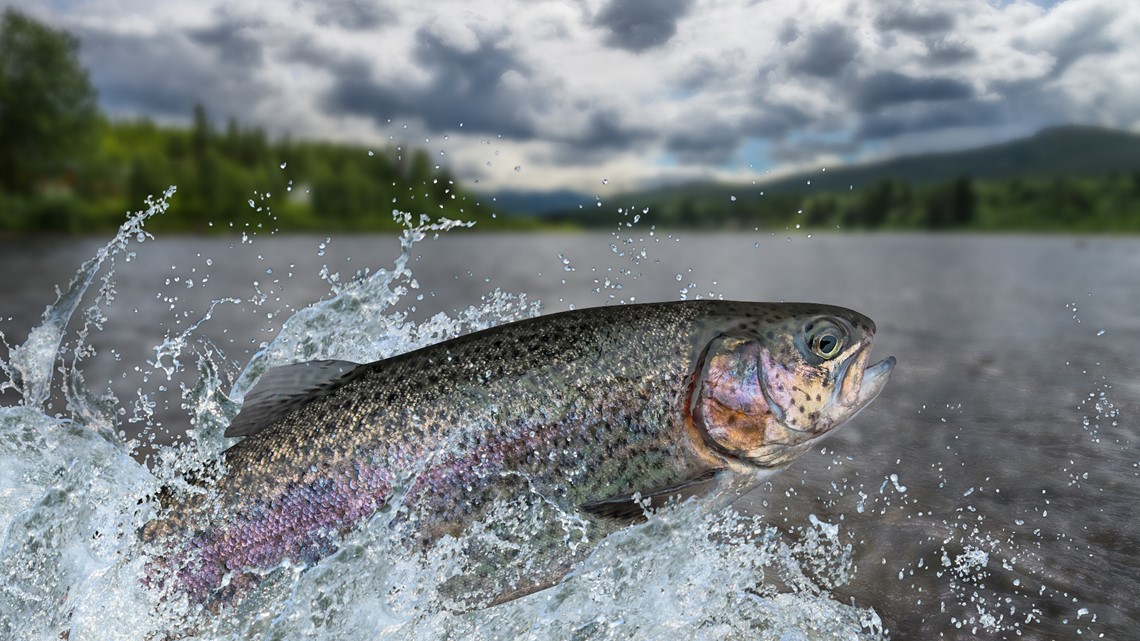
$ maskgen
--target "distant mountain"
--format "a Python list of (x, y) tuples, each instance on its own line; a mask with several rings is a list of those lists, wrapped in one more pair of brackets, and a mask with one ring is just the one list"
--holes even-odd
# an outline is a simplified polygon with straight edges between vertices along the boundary
[(1124, 131), (1091, 126), (1068, 125), (1046, 128), (1030, 137), (962, 151), (911, 155), (867, 164), (830, 168), (825, 172), (810, 172), (771, 182), (763, 186), (770, 191), (804, 191), (810, 178), (812, 191), (832, 191), (842, 189), (868, 187), (885, 178), (899, 180), (917, 185), (948, 181), (963, 175), (976, 180), (1063, 175), (1097, 176), (1113, 172), (1128, 172), (1140, 170), (1140, 135)]
[(596, 202), (596, 196), (568, 190), (540, 191), (505, 190), (491, 194), (493, 200), (484, 197), (483, 203), (490, 206), (493, 211), (510, 214), (528, 215), (538, 217), (555, 212), (563, 212)]
[[(638, 201), (660, 201), (685, 196), (700, 199), (726, 199), (731, 195), (746, 197), (758, 196), (761, 191), (768, 194), (805, 192), (822, 193), (866, 188), (886, 179), (904, 181), (916, 186), (949, 181), (961, 176), (981, 180), (1062, 175), (1071, 176), (1099, 176), (1114, 172), (1128, 173), (1140, 171), (1140, 135), (1125, 131), (1082, 125), (1048, 127), (1029, 137), (967, 150), (903, 156), (871, 163), (827, 168), (827, 172), (815, 171), (802, 173), (752, 185), (707, 182), (672, 185), (636, 194), (625, 194)], [(568, 191), (552, 192), (507, 192), (498, 194), (497, 208), (504, 212), (539, 216), (576, 209), (579, 204), (592, 204), (596, 196)]]

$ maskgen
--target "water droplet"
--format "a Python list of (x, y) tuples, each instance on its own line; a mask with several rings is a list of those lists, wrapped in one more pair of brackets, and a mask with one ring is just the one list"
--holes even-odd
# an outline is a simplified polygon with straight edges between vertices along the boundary
[(367, 155), (371, 157), (374, 156), (374, 152), (373, 150), (369, 150)]
[(517, 165), (514, 167), (514, 171), (517, 172), (521, 172), (522, 167), (520, 166), (522, 165)]
[(285, 169), (287, 165), (287, 163), (286, 162), (282, 162), (280, 165), (281, 170), (282, 169)]
[(1105, 334), (1106, 330), (1102, 329), (1096, 333), (1097, 336), (1101, 336)]
[(737, 197), (735, 195), (731, 195), (730, 197), (730, 201), (735, 202), (737, 201)]

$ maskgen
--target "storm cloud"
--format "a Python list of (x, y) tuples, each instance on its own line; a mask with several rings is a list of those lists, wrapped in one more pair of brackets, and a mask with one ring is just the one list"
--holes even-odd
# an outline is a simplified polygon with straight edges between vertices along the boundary
[(377, 0), (317, 0), (312, 3), (316, 10), (315, 20), (318, 25), (325, 26), (334, 26), (353, 31), (369, 31), (386, 24), (394, 22), (396, 18), (396, 13)]
[(862, 112), (874, 112), (885, 107), (901, 103), (958, 100), (969, 98), (974, 95), (973, 87), (968, 83), (956, 79), (943, 77), (913, 77), (892, 71), (879, 71), (858, 82), (852, 94), (854, 106)]
[[(370, 116), (381, 123), (393, 117), (414, 117), (423, 120), (429, 128), (444, 130), (457, 128), (461, 122), (472, 131), (507, 135), (520, 138), (531, 138), (536, 131), (526, 112), (540, 106), (542, 101), (527, 95), (532, 72), (516, 53), (497, 44), (493, 36), (481, 34), (475, 47), (468, 50), (454, 44), (427, 28), (421, 28), (415, 35), (414, 58), (428, 77), (428, 81), (417, 84), (413, 81), (383, 82), (376, 80), (371, 62), (359, 59), (339, 67), (335, 84), (325, 97), (325, 104), (335, 112)], [(508, 82), (508, 75), (513, 75), (517, 82)]]
[(677, 20), (687, 14), (693, 4), (693, 0), (610, 0), (595, 17), (594, 24), (606, 31), (604, 41), (610, 46), (634, 52), (642, 52), (665, 44), (677, 33)]
[(923, 9), (905, 6), (897, 6), (884, 9), (875, 20), (875, 24), (879, 29), (887, 31), (897, 30), (917, 34), (927, 34), (944, 32), (952, 28), (954, 24), (954, 16), (947, 12), (930, 9)]
[(597, 185), (602, 176), (629, 184), (715, 175), (737, 179), (787, 163), (833, 163), (836, 155), (855, 160), (892, 149), (929, 150), (921, 145), (960, 140), (963, 131), (978, 139), (1028, 135), (1044, 124), (1081, 121), (1140, 130), (1140, 4), (1108, 0), (991, 3), (984, 0), (912, 3), (872, 0), (811, 4), (741, 0), (559, 0), (535, 3), (474, 0), (398, 3), (387, 0), (292, 0), (288, 11), (269, 11), (257, 0), (156, 3), (145, 0), (68, 0), (66, 12), (37, 0), (9, 0), (35, 17), (76, 34), (103, 108), (113, 117), (145, 115), (186, 123), (194, 104), (203, 103), (212, 115), (300, 137), (438, 145), (457, 176), (477, 176), (483, 186), (526, 183), (531, 188)]
[(215, 49), (219, 60), (244, 67), (257, 67), (263, 63), (263, 48), (260, 42), (248, 34), (259, 26), (248, 23), (238, 23), (222, 20), (209, 27), (189, 31), (188, 36), (191, 41), (208, 49)]
[(104, 106), (113, 112), (169, 118), (187, 118), (195, 104), (202, 104), (218, 116), (240, 118), (249, 113), (249, 106), (273, 94), (273, 87), (260, 79), (258, 73), (265, 63), (262, 46), (246, 34), (244, 26), (219, 24), (174, 35), (144, 35), (97, 29), (79, 32), (82, 42), (81, 57), (91, 67), (91, 76)]
[(846, 27), (840, 24), (828, 24), (797, 38), (793, 38), (788, 66), (791, 71), (826, 78), (835, 76), (854, 60), (859, 48), (858, 43)]

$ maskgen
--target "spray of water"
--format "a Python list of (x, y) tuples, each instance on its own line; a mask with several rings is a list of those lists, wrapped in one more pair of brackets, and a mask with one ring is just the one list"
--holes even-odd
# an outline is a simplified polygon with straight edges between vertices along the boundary
[[(396, 522), (384, 511), (342, 540), (336, 553), (309, 567), (286, 563), (272, 571), (254, 593), (234, 607), (211, 613), (148, 588), (146, 579), (153, 552), (138, 539), (138, 529), (154, 517), (152, 496), (159, 490), (202, 493), (182, 479), (217, 456), (227, 445), (222, 432), (259, 376), (272, 366), (320, 358), (369, 362), (475, 330), (536, 315), (540, 304), (521, 293), (493, 292), (479, 305), (414, 323), (396, 306), (419, 288), (408, 262), (415, 243), (468, 224), (395, 214), (405, 227), (394, 266), (346, 279), (325, 272), (331, 295), (292, 315), (234, 376), (222, 349), (194, 342), (196, 332), (227, 299), (218, 299), (203, 316), (158, 344), (152, 366), (160, 375), (130, 403), (88, 391), (82, 365), (95, 355), (88, 338), (104, 328), (107, 308), (115, 302), (115, 269), (132, 258), (131, 244), (149, 240), (144, 221), (166, 210), (174, 188), (128, 219), (117, 235), (86, 262), (34, 331), (0, 365), (20, 404), (0, 409), (0, 529), (6, 534), (0, 554), (0, 639), (298, 638), (312, 636), (343, 639), (746, 639), (842, 639), (887, 637), (875, 611), (840, 602), (833, 594), (853, 573), (850, 544), (842, 541), (838, 526), (815, 518), (801, 526), (776, 529), (757, 517), (728, 512), (710, 514), (690, 502), (604, 539), (561, 585), (500, 606), (464, 612), (448, 594), (449, 581), (472, 574), (472, 550), (496, 551), (517, 560), (502, 575), (507, 580), (527, 571), (529, 533), (546, 523), (562, 529), (569, 550), (585, 535), (577, 515), (563, 513), (531, 495), (500, 503), (459, 538), (447, 537), (427, 552), (411, 552), (404, 543), (415, 520)], [(148, 467), (131, 456), (141, 444), (126, 437), (123, 421), (147, 421), (163, 381), (189, 369), (194, 382), (180, 389), (191, 437), (179, 445), (159, 446)], [(602, 285), (614, 291), (626, 271)], [(67, 412), (51, 413), (61, 398)], [(640, 261), (645, 249), (634, 248), (631, 255)]]

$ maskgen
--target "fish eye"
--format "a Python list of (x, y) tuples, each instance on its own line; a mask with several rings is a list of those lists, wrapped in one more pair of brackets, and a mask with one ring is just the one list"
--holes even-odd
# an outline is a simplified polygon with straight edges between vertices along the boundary
[(814, 354), (826, 360), (832, 359), (839, 355), (846, 343), (845, 333), (840, 326), (829, 320), (823, 320), (808, 326), (807, 343)]

